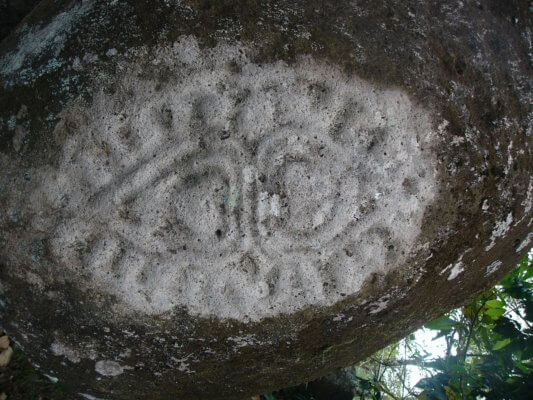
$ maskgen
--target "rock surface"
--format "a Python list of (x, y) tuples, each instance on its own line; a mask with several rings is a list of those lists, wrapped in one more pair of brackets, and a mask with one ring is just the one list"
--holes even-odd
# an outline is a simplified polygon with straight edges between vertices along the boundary
[(20, 22), (35, 6), (40, 0), (0, 0), (0, 41), (2, 41)]
[(530, 246), (533, 196), (530, 100), (531, 26), (526, 2), (495, 2), (339, 1), (329, 5), (311, 1), (44, 1), (0, 45), (0, 325), (48, 375), (65, 383), (80, 398), (235, 399), (300, 382), (361, 359), (492, 284), (523, 256)]

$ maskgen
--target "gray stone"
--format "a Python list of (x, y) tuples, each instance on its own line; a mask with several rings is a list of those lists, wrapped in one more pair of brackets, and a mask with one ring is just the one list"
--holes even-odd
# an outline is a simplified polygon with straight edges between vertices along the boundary
[(4, 368), (5, 367), (10, 363), (13, 353), (13, 349), (9, 346), (5, 349), (0, 350), (0, 368)]
[(23, 19), (36, 5), (40, 0), (0, 0), (0, 41), (2, 41)]
[(532, 206), (530, 91), (527, 66), (530, 29), (522, 3), (422, 2), (323, 2), (72, 1), (44, 1), (0, 47), (0, 324), (48, 375), (55, 377), (83, 398), (236, 399), (307, 380), (361, 359), (494, 283), (528, 251), (531, 238)]
[(5, 336), (0, 336), (0, 350), (4, 350), (8, 348), (10, 344), (9, 339), (7, 335), (3, 335)]

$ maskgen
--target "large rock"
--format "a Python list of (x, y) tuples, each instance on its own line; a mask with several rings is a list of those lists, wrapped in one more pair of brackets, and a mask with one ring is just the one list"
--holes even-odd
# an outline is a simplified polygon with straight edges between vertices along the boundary
[(322, 1), (60, 1), (44, 0), (0, 46), (0, 324), (29, 354), (42, 371), (85, 398), (234, 399), (307, 380), (361, 359), (494, 283), (527, 252), (531, 236), (533, 186), (531, 146), (530, 24), (526, 2), (337, 1), (325, 6)]

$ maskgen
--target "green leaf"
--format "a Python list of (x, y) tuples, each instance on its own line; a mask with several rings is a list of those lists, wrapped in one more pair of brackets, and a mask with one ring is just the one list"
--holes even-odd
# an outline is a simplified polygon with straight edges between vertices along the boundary
[(515, 365), (521, 372), (525, 374), (529, 374), (531, 371), (531, 370), (528, 366), (521, 362), (516, 362)]
[(444, 315), (429, 322), (424, 325), (425, 328), (432, 330), (444, 330), (448, 331), (452, 330), (456, 323), (455, 321), (445, 315)]
[(496, 342), (493, 347), (492, 350), (496, 351), (501, 349), (505, 347), (511, 343), (511, 339), (507, 338)]
[(524, 280), (527, 280), (533, 277), (533, 263), (529, 262), (528, 263), (524, 268)]
[(489, 316), (494, 320), (496, 320), (498, 319), (504, 314), (505, 310), (500, 308), (491, 308), (487, 310), (483, 313)]
[(504, 302), (497, 300), (490, 300), (485, 303), (485, 305), (489, 308), (503, 308), (505, 304)]

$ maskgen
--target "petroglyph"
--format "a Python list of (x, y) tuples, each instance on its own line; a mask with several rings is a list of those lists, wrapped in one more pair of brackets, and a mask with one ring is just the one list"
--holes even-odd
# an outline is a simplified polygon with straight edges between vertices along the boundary
[(259, 65), (248, 60), (245, 47), (225, 45), (202, 51), (190, 37), (156, 53), (154, 64), (169, 71), (164, 81), (139, 77), (142, 66), (124, 64), (122, 76), (112, 92), (101, 89), (88, 105), (81, 100), (65, 111), (55, 133), (63, 143), (63, 155), (57, 166), (46, 172), (35, 192), (45, 197), (34, 214), (53, 222), (55, 228), (50, 240), (51, 251), (61, 270), (81, 287), (111, 293), (129, 309), (155, 315), (183, 306), (193, 315), (250, 320), (297, 311), (311, 305), (328, 306), (359, 290), (364, 280), (376, 273), (384, 273), (405, 261), (417, 240), (424, 212), (436, 192), (435, 161), (431, 148), (435, 137), (428, 111), (412, 103), (407, 95), (400, 90), (380, 88), (342, 72), (336, 67), (304, 57), (291, 67), (281, 62)]

